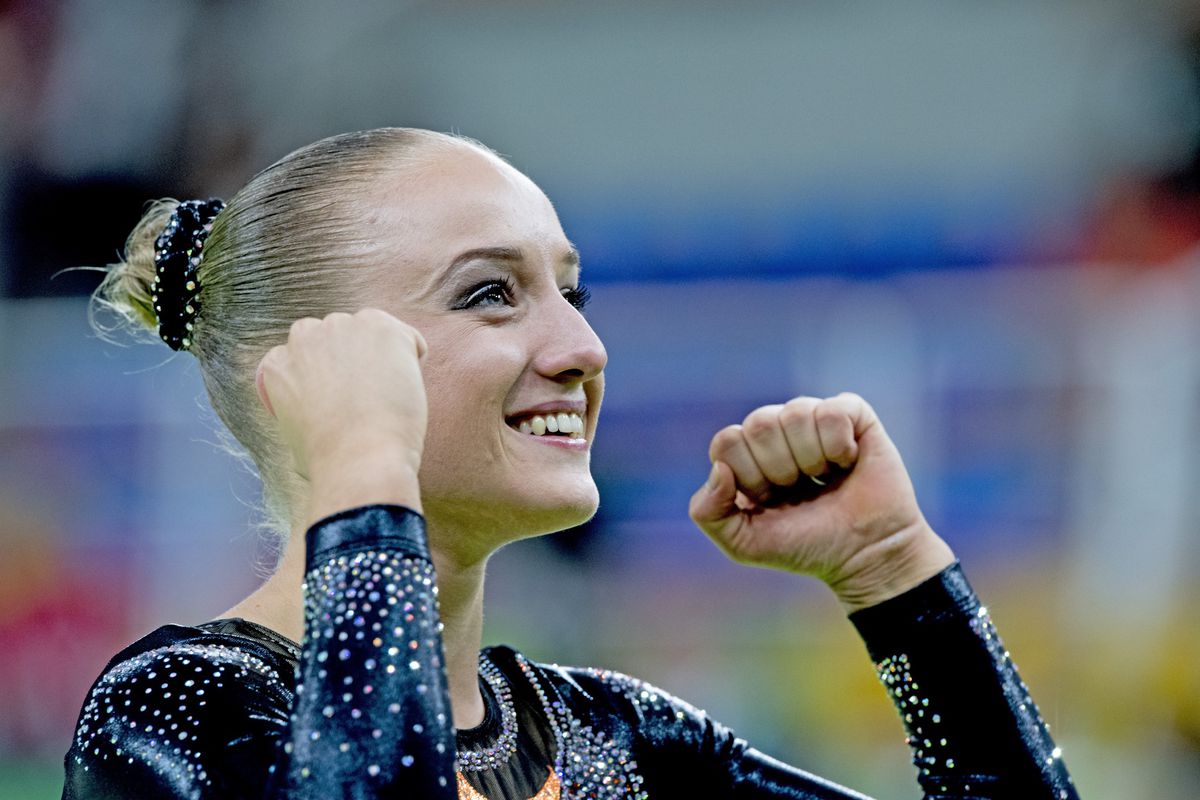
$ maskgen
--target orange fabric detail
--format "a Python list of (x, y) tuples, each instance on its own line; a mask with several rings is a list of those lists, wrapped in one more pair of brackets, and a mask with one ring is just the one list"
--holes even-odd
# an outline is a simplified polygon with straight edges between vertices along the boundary
[[(561, 792), (561, 785), (557, 775), (552, 768), (548, 768), (548, 777), (541, 789), (528, 800), (560, 800)], [(462, 772), (456, 773), (458, 800), (489, 800), (485, 796), (474, 789), (467, 781)]]

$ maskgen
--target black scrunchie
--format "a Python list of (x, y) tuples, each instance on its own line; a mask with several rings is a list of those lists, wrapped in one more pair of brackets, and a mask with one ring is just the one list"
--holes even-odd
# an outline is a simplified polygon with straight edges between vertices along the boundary
[(200, 285), (197, 275), (203, 244), (212, 226), (213, 219), (226, 205), (219, 199), (183, 201), (174, 210), (165, 228), (155, 241), (155, 257), (156, 277), (151, 288), (151, 298), (159, 324), (159, 335), (174, 351), (190, 348), (194, 320), (200, 309), (199, 295)]

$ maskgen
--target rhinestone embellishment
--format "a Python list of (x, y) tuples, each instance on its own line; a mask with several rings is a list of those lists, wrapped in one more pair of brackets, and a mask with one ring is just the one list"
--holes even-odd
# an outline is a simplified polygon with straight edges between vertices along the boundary
[(457, 770), (470, 772), (491, 769), (507, 762), (516, 752), (517, 730), (517, 717), (511, 689), (500, 670), (483, 654), (481, 654), (479, 672), (490, 688), (500, 707), (501, 731), (495, 744), (485, 749), (474, 751), (456, 751)]
[(554, 686), (544, 687), (538, 677), (535, 668), (519, 653), (516, 662), (537, 695), (552, 729), (556, 746), (554, 771), (560, 778), (564, 797), (593, 798), (597, 800), (647, 800), (648, 796), (643, 787), (643, 777), (638, 771), (637, 762), (619, 741), (580, 722), (572, 713), (567, 703)]

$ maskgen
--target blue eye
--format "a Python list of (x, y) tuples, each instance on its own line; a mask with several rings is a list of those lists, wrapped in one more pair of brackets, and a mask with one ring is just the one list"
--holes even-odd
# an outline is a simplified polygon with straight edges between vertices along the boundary
[(577, 285), (579, 286), (565, 289), (562, 292), (564, 298), (573, 306), (578, 310), (583, 311), (589, 302), (591, 297), (590, 289), (582, 284)]
[(478, 285), (469, 290), (454, 308), (459, 309), (464, 309), (484, 306), (505, 305), (511, 303), (513, 288), (512, 283), (507, 279), (493, 279)]

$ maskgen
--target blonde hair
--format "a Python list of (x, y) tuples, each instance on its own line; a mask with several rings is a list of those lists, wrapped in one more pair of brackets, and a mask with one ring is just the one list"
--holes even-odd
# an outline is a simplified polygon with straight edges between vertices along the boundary
[[(298, 479), (291, 470), (274, 426), (256, 396), (255, 373), (258, 362), (270, 348), (286, 342), (290, 324), (301, 317), (321, 317), (335, 311), (355, 311), (369, 279), (370, 244), (360, 234), (361, 208), (354, 204), (388, 168), (422, 163), (430, 150), (464, 143), (495, 156), (492, 150), (466, 137), (410, 128), (384, 128), (329, 137), (295, 151), (253, 177), (215, 218), (199, 264), (200, 312), (194, 323), (189, 350), (197, 358), (211, 406), (245, 452), (230, 447), (236, 455), (249, 456), (263, 484), (264, 527), (282, 541), (289, 532)], [(167, 199), (152, 203), (129, 237), (122, 260), (111, 267), (92, 297), (91, 317), (103, 336), (119, 328), (157, 333), (158, 323), (150, 298), (155, 273), (154, 242), (179, 202)], [(117, 325), (98, 323), (96, 311), (115, 312)]]

